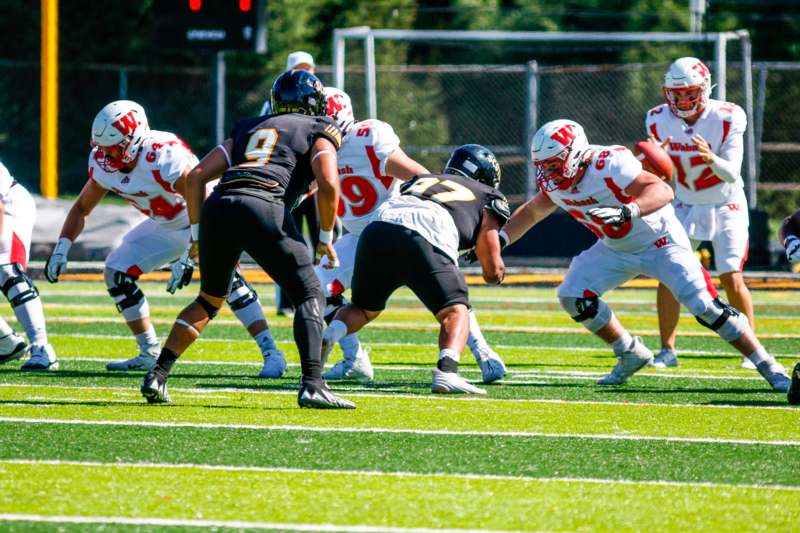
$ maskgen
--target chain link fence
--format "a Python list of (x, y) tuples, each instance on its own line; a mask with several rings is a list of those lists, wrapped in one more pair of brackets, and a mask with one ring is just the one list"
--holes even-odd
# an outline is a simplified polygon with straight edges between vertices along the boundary
[[(407, 151), (432, 171), (440, 170), (454, 146), (474, 142), (489, 146), (498, 156), (503, 169), (503, 189), (515, 205), (521, 203), (530, 192), (527, 161), (530, 124), (534, 115), (537, 123), (566, 116), (583, 123), (592, 142), (631, 145), (645, 136), (643, 123), (646, 110), (661, 102), (660, 85), (667, 63), (636, 63), (619, 65), (542, 66), (528, 65), (379, 65), (377, 72), (378, 117), (393, 125)], [(90, 123), (96, 112), (110, 100), (126, 97), (139, 101), (146, 108), (153, 128), (178, 132), (200, 156), (212, 146), (212, 90), (210, 68), (152, 67), (109, 65), (62, 65), (60, 77), (59, 150), (60, 192), (75, 195), (85, 182)], [(756, 146), (759, 204), (776, 220), (800, 205), (800, 144), (794, 119), (800, 112), (800, 64), (756, 63), (753, 67)], [(39, 69), (37, 63), (0, 61), (0, 160), (32, 191), (38, 190), (39, 164)], [(256, 114), (268, 95), (274, 72), (229, 70), (226, 79), (226, 124), (228, 129), (237, 118)], [(357, 118), (366, 118), (366, 98), (363, 68), (348, 67), (345, 89), (352, 97)], [(743, 102), (741, 63), (729, 62), (727, 73), (727, 100)], [(325, 84), (332, 82), (331, 68), (321, 67), (319, 74)]]

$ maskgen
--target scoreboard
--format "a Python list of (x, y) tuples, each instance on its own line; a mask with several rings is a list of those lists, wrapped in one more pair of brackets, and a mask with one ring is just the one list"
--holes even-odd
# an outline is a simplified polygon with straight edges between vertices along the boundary
[(153, 7), (156, 17), (156, 30), (155, 41), (157, 45), (164, 48), (221, 50), (250, 50), (259, 53), (266, 52), (266, 0), (153, 0)]

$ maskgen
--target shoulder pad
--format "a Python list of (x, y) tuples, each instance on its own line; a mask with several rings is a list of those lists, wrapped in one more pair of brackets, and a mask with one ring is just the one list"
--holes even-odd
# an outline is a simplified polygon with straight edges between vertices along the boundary
[(505, 197), (492, 197), (485, 207), (495, 213), (502, 223), (505, 224), (511, 217), (510, 207)]

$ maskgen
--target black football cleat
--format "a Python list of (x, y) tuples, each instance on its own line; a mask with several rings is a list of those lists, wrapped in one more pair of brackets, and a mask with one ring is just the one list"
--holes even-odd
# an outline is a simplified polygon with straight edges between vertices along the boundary
[(800, 362), (795, 365), (795, 366), (792, 372), (791, 377), (791, 383), (789, 388), (787, 394), (788, 403), (792, 405), (800, 405)]
[(302, 408), (329, 409), (355, 409), (356, 405), (350, 401), (339, 397), (334, 394), (324, 381), (320, 380), (308, 380), (308, 382), (305, 377), (301, 379), (301, 386), (298, 395), (298, 405)]
[(166, 383), (166, 379), (162, 380), (155, 371), (150, 371), (145, 376), (140, 391), (149, 404), (166, 403), (171, 403), (171, 399), (168, 393)]

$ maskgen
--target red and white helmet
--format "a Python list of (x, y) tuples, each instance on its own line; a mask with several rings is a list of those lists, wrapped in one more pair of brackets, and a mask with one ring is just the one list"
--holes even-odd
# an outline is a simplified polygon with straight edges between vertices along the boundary
[(536, 169), (539, 187), (547, 191), (567, 188), (580, 170), (583, 159), (589, 148), (588, 140), (581, 125), (573, 121), (565, 119), (560, 119), (546, 123), (537, 131), (532, 140), (531, 151), (532, 161)]
[(708, 67), (699, 59), (692, 57), (681, 57), (671, 64), (666, 74), (662, 89), (665, 99), (674, 115), (683, 119), (689, 119), (703, 112), (707, 104), (711, 91), (711, 76)]
[[(97, 161), (106, 171), (114, 171), (126, 166), (136, 159), (140, 148), (149, 129), (148, 123), (143, 107), (136, 102), (125, 100), (119, 100), (107, 104), (96, 116), (92, 124), (91, 141), (92, 146), (98, 147), (98, 155), (103, 155)], [(105, 149), (118, 146), (121, 150), (110, 150), (116, 155), (112, 155)]]
[(345, 133), (350, 129), (355, 121), (351, 100), (348, 94), (338, 88), (330, 87), (325, 87), (324, 92), (327, 102), (327, 115), (333, 118), (341, 130)]

